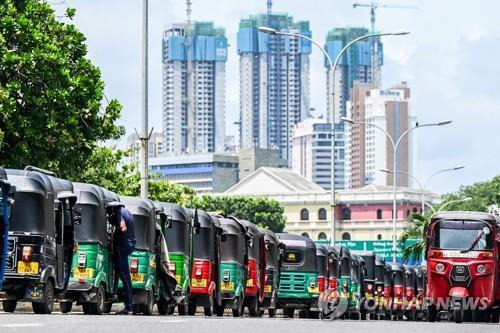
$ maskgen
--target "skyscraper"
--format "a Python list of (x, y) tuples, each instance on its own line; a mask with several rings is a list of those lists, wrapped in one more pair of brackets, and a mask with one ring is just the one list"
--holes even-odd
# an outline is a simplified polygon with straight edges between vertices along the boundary
[[(335, 163), (335, 176), (336, 188), (342, 189), (348, 187), (350, 181), (348, 178), (351, 172), (346, 164), (346, 142), (348, 133), (346, 133), (344, 123), (340, 123), (340, 117), (347, 116), (346, 105), (351, 96), (354, 81), (371, 84), (372, 79), (371, 46), (370, 40), (358, 42), (351, 46), (343, 55), (337, 67), (335, 75), (335, 85), (332, 81), (332, 74), (328, 62), (325, 61), (327, 80), (327, 117), (331, 122), (333, 109), (335, 109), (335, 152), (336, 156)], [(347, 27), (345, 28), (335, 28), (328, 32), (326, 39), (325, 47), (332, 60), (336, 58), (343, 47), (352, 40), (363, 35), (368, 34), (368, 29), (359, 27)], [(382, 58), (382, 45), (378, 43), (380, 55)], [(332, 92), (335, 86), (335, 93), (333, 98)]]
[(240, 20), (238, 35), (238, 53), (240, 57), (240, 144), (242, 148), (256, 147), (280, 150), (280, 158), (287, 159), (291, 166), (291, 147), (294, 125), (306, 118), (309, 112), (309, 55), (311, 51), (311, 43), (304, 39), (280, 35), (271, 35), (259, 32), (258, 27), (267, 26), (280, 31), (293, 32), (311, 36), (311, 32), (307, 21), (294, 22), (292, 17), (285, 14), (261, 14)]
[(163, 149), (165, 153), (175, 155), (214, 152), (220, 152), (224, 151), (225, 127), (225, 63), (227, 59), (227, 41), (224, 28), (216, 28), (212, 22), (197, 22), (192, 25), (191, 32), (187, 28), (187, 24), (174, 24), (171, 28), (164, 32), (163, 43), (163, 130), (164, 142)]

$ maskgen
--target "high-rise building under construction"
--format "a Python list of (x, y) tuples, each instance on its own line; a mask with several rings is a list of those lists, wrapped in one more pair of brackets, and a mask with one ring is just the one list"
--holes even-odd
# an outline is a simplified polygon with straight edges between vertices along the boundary
[(220, 152), (224, 151), (225, 127), (225, 65), (227, 58), (227, 42), (224, 29), (215, 27), (212, 22), (196, 22), (191, 25), (186, 23), (174, 24), (171, 28), (164, 32), (162, 52), (163, 64), (163, 132), (164, 140), (163, 151), (168, 154), (176, 155), (197, 153)]
[(242, 148), (257, 147), (279, 150), (281, 158), (285, 159), (291, 164), (292, 139), (294, 126), (307, 117), (310, 107), (309, 76), (311, 45), (309, 41), (300, 38), (276, 34), (268, 34), (257, 31), (259, 26), (266, 26), (281, 31), (296, 33), (311, 36), (309, 21), (294, 22), (292, 17), (285, 14), (273, 14), (272, 13), (256, 15), (240, 21), (237, 42), (240, 65), (240, 144)]

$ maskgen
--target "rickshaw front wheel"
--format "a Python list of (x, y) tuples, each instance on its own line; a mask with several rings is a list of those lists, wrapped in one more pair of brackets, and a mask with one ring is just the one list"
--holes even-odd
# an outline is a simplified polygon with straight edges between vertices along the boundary
[(188, 305), (188, 315), (190, 316), (194, 316), (196, 313), (197, 308), (196, 303), (195, 301), (190, 301)]
[(43, 289), (43, 301), (41, 302), (33, 302), (32, 305), (33, 311), (37, 314), (51, 314), (52, 310), (53, 310), (54, 300), (54, 289), (52, 280), (48, 280)]
[(3, 302), (2, 300), (3, 309), (5, 312), (9, 312), (10, 313), (14, 312), (17, 306), (17, 300), (4, 300)]
[(270, 318), (274, 318), (276, 315), (276, 309), (274, 308), (269, 308), (268, 310), (268, 314)]
[(61, 313), (65, 313), (64, 314), (68, 313), (72, 311), (72, 308), (73, 302), (60, 302), (59, 304)]
[(184, 316), (187, 315), (188, 311), (188, 305), (187, 298), (185, 298), (182, 303), (178, 304), (178, 313), (180, 316)]
[(155, 301), (154, 296), (154, 292), (155, 291), (151, 290), (147, 292), (147, 297), (146, 304), (143, 304), (142, 307), (142, 314), (148, 316), (152, 315), (153, 314)]
[(428, 307), (427, 314), (427, 318), (428, 322), (434, 322), (436, 321), (437, 313), (437, 309), (435, 305), (429, 305)]

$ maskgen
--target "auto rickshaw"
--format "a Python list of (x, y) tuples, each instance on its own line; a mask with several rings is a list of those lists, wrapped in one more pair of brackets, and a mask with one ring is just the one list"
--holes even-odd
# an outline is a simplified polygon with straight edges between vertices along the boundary
[(405, 268), (402, 264), (393, 262), (390, 263), (391, 271), (393, 279), (392, 290), (392, 301), (391, 308), (392, 319), (396, 320), (404, 318), (403, 317), (405, 305), (405, 284), (406, 286), (405, 277)]
[(266, 234), (264, 235), (266, 254), (266, 268), (264, 292), (264, 298), (262, 304), (262, 308), (267, 308), (269, 317), (275, 317), (276, 311), (276, 303), (279, 278), (280, 256), (279, 242), (273, 231), (260, 229)]
[[(195, 215), (193, 210), (184, 208), (178, 205), (170, 203), (161, 203), (170, 222), (170, 226), (167, 230), (163, 230), (169, 251), (170, 265), (170, 272), (176, 277), (177, 283), (180, 288), (175, 288), (174, 297), (177, 301), (177, 308), (179, 315), (187, 315), (189, 303), (189, 291), (191, 279), (192, 259), (192, 252), (193, 248), (192, 244), (193, 222)], [(173, 314), (175, 307), (169, 307), (168, 313)]]
[[(475, 321), (489, 321), (498, 322), (499, 317), (500, 293), (499, 276), (500, 224), (500, 217), (488, 213), (456, 211), (458, 212), (439, 212), (432, 216), (428, 227), (424, 232), (427, 245), (425, 256), (427, 260), (427, 296), (431, 299), (428, 308), (428, 321), (435, 321), (438, 311), (446, 309), (446, 305), (441, 302), (445, 299), (450, 299), (449, 313), (456, 323), (464, 321), (464, 315), (471, 314)], [(480, 306), (474, 305), (474, 300), (481, 300)]]
[(12, 202), (12, 198), (16, 187), (11, 186), (7, 178), (7, 174), (4, 168), (0, 167), (0, 291), (2, 288), (3, 280), (7, 261), (8, 245), (8, 234), (10, 222), (10, 207)]
[[(160, 208), (152, 200), (124, 196), (120, 196), (120, 201), (131, 213), (133, 217), (134, 223), (136, 244), (134, 252), (129, 256), (129, 261), (133, 291), (133, 310), (134, 314), (152, 315), (154, 306), (159, 298), (159, 284), (157, 270), (156, 228), (157, 224), (161, 221), (161, 213)], [(123, 296), (123, 286), (121, 281), (118, 286), (118, 294), (120, 300)]]
[(405, 266), (405, 295), (404, 299), (405, 299), (404, 303), (405, 305), (404, 310), (404, 314), (407, 320), (415, 321), (417, 316), (417, 302), (416, 298), (417, 292), (417, 272), (415, 268), (410, 266)]
[(377, 255), (375, 261), (375, 281), (374, 286), (375, 308), (375, 319), (379, 319), (379, 317), (385, 315), (384, 310), (384, 296), (385, 277), (384, 273), (385, 269), (385, 260)]
[(358, 254), (351, 253), (352, 260), (351, 283), (351, 293), (350, 304), (348, 310), (348, 318), (357, 320), (361, 318), (361, 310), (362, 312), (361, 302), (363, 297), (363, 293), (362, 291), (364, 283), (364, 278), (366, 270), (365, 263), (364, 259)]
[(3, 290), (0, 294), (4, 311), (9, 312), (14, 312), (18, 301), (32, 303), (33, 311), (38, 314), (48, 314), (52, 312), (54, 302), (64, 295), (69, 279), (74, 243), (74, 224), (78, 222), (73, 213), (73, 208), (77, 198), (73, 192), (73, 186), (71, 182), (57, 178), (55, 173), (33, 167), (26, 167), (26, 170), (7, 170), (8, 179), (12, 185), (16, 186), (16, 202), (11, 206), (12, 210), (8, 241), (8, 250)]
[(379, 306), (379, 313), (383, 316), (385, 320), (391, 320), (392, 316), (392, 312), (391, 307), (392, 309), (393, 295), (393, 276), (391, 267), (390, 263), (385, 263), (384, 270), (384, 284), (383, 299), (382, 306)]
[(248, 263), (248, 249), (247, 244), (250, 240), (250, 236), (245, 225), (237, 219), (233, 217), (221, 217), (219, 218), (224, 231), (221, 240), (221, 255), (220, 274), (221, 296), (221, 305), (215, 304), (215, 311), (218, 316), (223, 316), (225, 308), (232, 308), (233, 317), (240, 317), (243, 313), (243, 309), (245, 297), (245, 288), (247, 279)]
[(352, 259), (350, 251), (342, 245), (339, 249), (339, 257), (340, 263), (339, 276), (337, 286), (339, 295), (338, 306), (338, 313), (341, 318), (349, 318), (349, 312), (352, 304), (351, 300), (352, 270)]
[(82, 305), (84, 314), (93, 314), (97, 315), (110, 312), (115, 292), (115, 273), (112, 261), (112, 226), (108, 223), (106, 209), (108, 204), (113, 201), (119, 201), (119, 197), (114, 193), (95, 185), (79, 183), (73, 183), (77, 201), (75, 207), (79, 214), (82, 223), (75, 226), (75, 240), (76, 244), (72, 261), (71, 274), (68, 287), (64, 299), (60, 301), (60, 309), (63, 314), (71, 311), (73, 303), (77, 301), (77, 305)]
[(251, 239), (247, 244), (248, 248), (248, 268), (246, 285), (245, 290), (245, 299), (244, 306), (248, 308), (249, 313), (251, 317), (256, 317), (260, 315), (260, 310), (261, 304), (264, 298), (264, 291), (266, 268), (265, 245), (264, 232), (253, 223), (245, 220), (240, 220), (246, 227)]
[(360, 311), (360, 315), (362, 320), (366, 320), (368, 315), (372, 321), (375, 317), (376, 312), (375, 279), (375, 272), (376, 264), (375, 266), (376, 257), (374, 251), (356, 251), (355, 254), (359, 255), (363, 259), (364, 263), (363, 283), (360, 285), (361, 289), (361, 295), (362, 299)]
[[(316, 244), (316, 260), (318, 276), (318, 290), (321, 295), (327, 288), (328, 264), (329, 251), (327, 246), (323, 244)], [(320, 311), (319, 304), (316, 304), (319, 306), (316, 308), (311, 308), (309, 312), (309, 317), (314, 318), (319, 318)]]
[(193, 235), (193, 263), (191, 279), (191, 285), (189, 297), (189, 303), (188, 314), (193, 316), (196, 312), (196, 307), (201, 305), (204, 309), (204, 315), (211, 316), (215, 304), (220, 304), (220, 285), (219, 281), (220, 253), (220, 246), (222, 231), (222, 226), (218, 217), (210, 215), (204, 211), (198, 210), (197, 212), (200, 225), (200, 232)]
[(316, 246), (312, 240), (307, 237), (292, 234), (282, 233), (278, 233), (277, 236), (280, 242), (285, 248), (281, 262), (280, 276), (277, 306), (283, 309), (283, 312), (286, 317), (293, 318), (296, 309), (302, 310), (302, 316), (308, 316), (310, 308), (317, 308), (319, 293), (316, 251)]
[(425, 304), (424, 300), (426, 293), (427, 273), (426, 269), (428, 268), (424, 265), (422, 265), (417, 268), (417, 297), (416, 295), (417, 301), (417, 318), (422, 320), (426, 320), (427, 316), (426, 304)]

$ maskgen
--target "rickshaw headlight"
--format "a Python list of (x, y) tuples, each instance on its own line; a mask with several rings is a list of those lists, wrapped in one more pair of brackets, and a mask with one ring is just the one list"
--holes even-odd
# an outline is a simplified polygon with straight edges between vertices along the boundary
[(476, 271), (480, 274), (482, 274), (486, 273), (487, 270), (485, 265), (483, 264), (479, 264), (476, 269), (478, 270)]
[(314, 278), (311, 278), (310, 280), (310, 284), (311, 288), (315, 288), (316, 283)]
[(373, 285), (372, 284), (368, 284), (367, 287), (368, 291), (372, 291), (373, 289)]
[(81, 267), (85, 267), (86, 265), (86, 253), (79, 253), (78, 258), (78, 266)]
[(436, 268), (436, 271), (440, 273), (444, 272), (445, 268), (444, 264), (440, 263), (438, 263), (435, 268)]
[(225, 271), (224, 273), (223, 280), (226, 282), (230, 281), (230, 273), (229, 271)]

